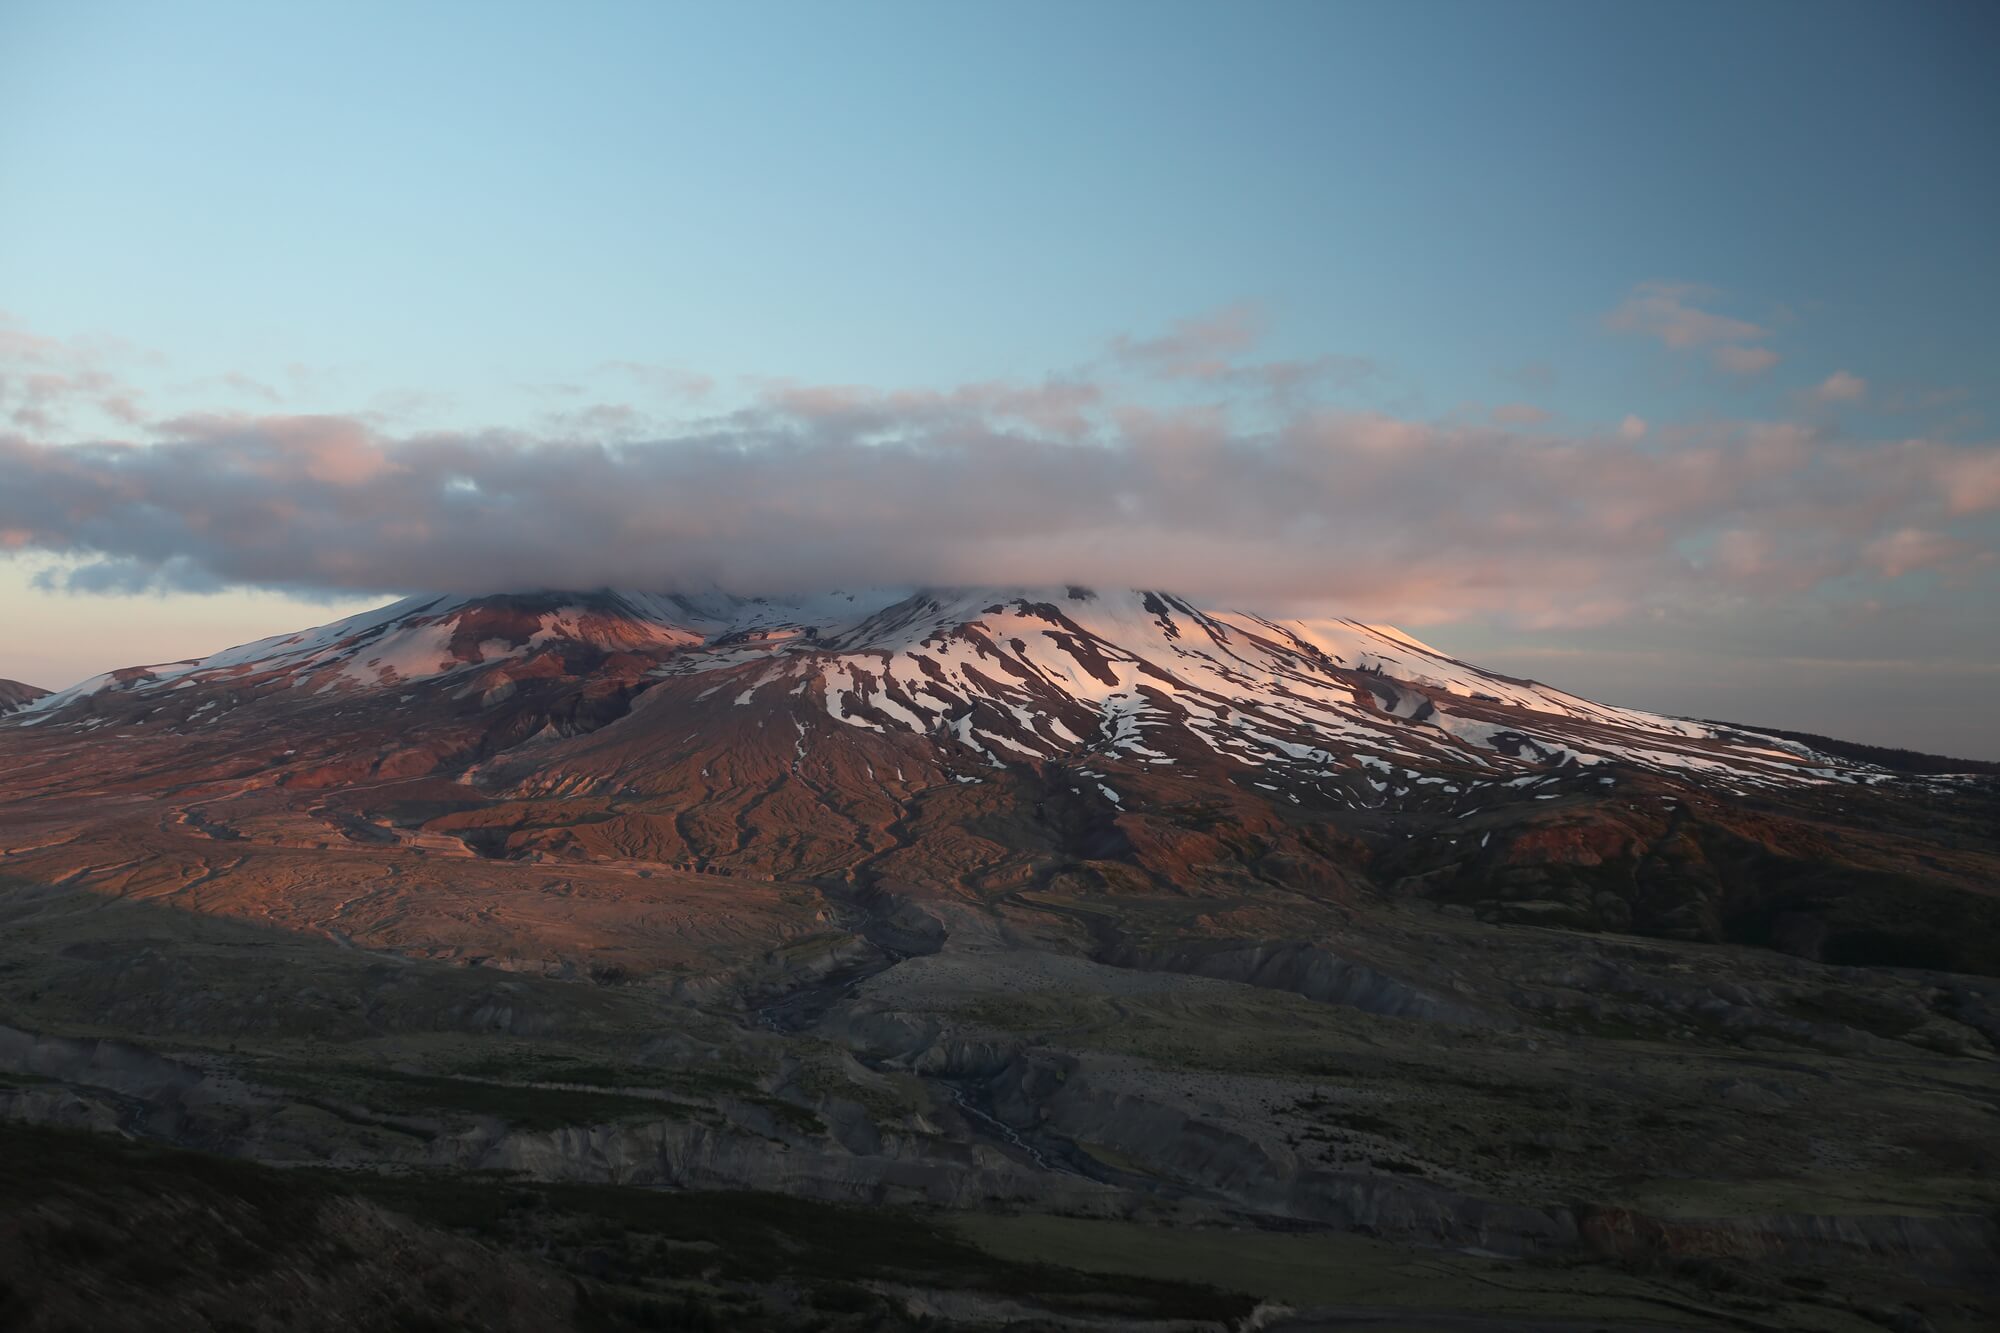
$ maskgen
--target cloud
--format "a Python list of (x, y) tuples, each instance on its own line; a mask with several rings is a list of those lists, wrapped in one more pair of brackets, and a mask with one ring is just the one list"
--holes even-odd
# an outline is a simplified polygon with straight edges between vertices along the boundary
[(1811, 391), (1812, 399), (1823, 404), (1850, 403), (1861, 401), (1866, 395), (1868, 390), (1867, 380), (1843, 370), (1829, 376)]
[(1944, 569), (1976, 553), (1977, 548), (1965, 541), (1952, 539), (1938, 533), (1914, 528), (1902, 528), (1868, 542), (1863, 553), (1865, 563), (1883, 578), (1893, 580), (1913, 573)]
[(1954, 452), (1939, 464), (1940, 479), (1945, 493), (1948, 513), (1956, 517), (2000, 511), (2000, 450), (1975, 448)]
[(1546, 423), (1552, 419), (1552, 414), (1536, 405), (1524, 403), (1508, 403), (1493, 408), (1489, 416), (1494, 424), (1503, 426), (1530, 427)]
[(144, 397), (109, 369), (114, 362), (131, 359), (137, 351), (116, 339), (68, 340), (33, 333), (4, 311), (0, 311), (0, 424), (43, 435), (64, 431), (77, 422), (134, 425), (145, 417)]
[(1249, 303), (1237, 303), (1209, 313), (1177, 321), (1166, 333), (1146, 339), (1121, 334), (1110, 344), (1114, 356), (1128, 365), (1167, 379), (1219, 380), (1231, 371), (1237, 358), (1252, 349), (1265, 334), (1267, 319), (1259, 307)]
[[(1540, 407), (1518, 402), (1432, 421), (1338, 407), (1300, 387), (1373, 372), (1339, 358), (1258, 363), (1254, 311), (1238, 307), (1113, 344), (1121, 353), (1093, 370), (911, 390), (765, 379), (697, 410), (710, 388), (672, 371), (664, 385), (683, 413), (668, 424), (650, 406), (564, 392), (525, 428), (451, 432), (400, 427), (380, 413), (211, 412), (124, 423), (106, 415), (90, 439), (30, 419), (0, 420), (0, 555), (58, 563), (47, 579), (77, 592), (258, 586), (320, 593), (612, 586), (753, 592), (879, 584), (974, 583), (1162, 586), (1272, 609), (1312, 603), (1414, 624), (1469, 617), (1532, 626), (1626, 623), (1709, 606), (1785, 606), (1804, 596), (1854, 599), (1923, 569), (1982, 579), (1994, 572), (2000, 445), (1912, 439), (1870, 445), (1797, 423), (1712, 420), (1686, 426), (1628, 417), (1592, 433), (1560, 430)], [(0, 323), (13, 341), (13, 375), (51, 373), (73, 350)]]
[(1654, 337), (1670, 348), (1683, 349), (1716, 343), (1742, 343), (1767, 338), (1770, 331), (1754, 323), (1700, 309), (1694, 302), (1715, 297), (1713, 290), (1694, 284), (1656, 281), (1638, 284), (1626, 298), (1604, 318), (1611, 330)]
[(1268, 329), (1268, 319), (1261, 307), (1245, 301), (1174, 323), (1165, 334), (1149, 337), (1119, 335), (1108, 344), (1113, 366), (1156, 381), (1185, 384), (1211, 390), (1258, 393), (1277, 400), (1292, 400), (1314, 387), (1353, 388), (1381, 376), (1383, 368), (1371, 358), (1349, 355), (1326, 355), (1303, 359), (1248, 361), (1248, 357), (1262, 342)]
[(1544, 391), (1554, 387), (1558, 377), (1555, 368), (1545, 361), (1529, 361), (1513, 367), (1503, 368), (1499, 373), (1502, 378), (1521, 388), (1533, 391)]
[(679, 400), (700, 400), (708, 398), (717, 386), (712, 376), (672, 366), (624, 360), (604, 362), (600, 368), (624, 375), (667, 398)]
[(1972, 397), (1971, 391), (1963, 386), (1949, 387), (1925, 387), (1896, 389), (1875, 399), (1877, 410), (1890, 413), (1931, 412), (1963, 403)]
[(2000, 506), (2000, 448), (1913, 441), (1866, 447), (1793, 424), (1744, 422), (1661, 428), (1630, 418), (1602, 435), (1573, 437), (1303, 406), (1248, 427), (1226, 403), (1173, 408), (1122, 397), (1101, 383), (1060, 378), (1038, 383), (983, 382), (937, 391), (774, 383), (741, 406), (649, 439), (504, 431), (394, 435), (360, 417), (204, 415), (161, 424), (156, 439), (57, 445), (0, 434), (0, 531), (13, 551), (62, 557), (73, 590), (249, 585), (333, 592), (619, 586), (752, 592), (871, 584), (1062, 583), (1162, 586), (1272, 609), (1312, 602), (1415, 623), (1473, 616), (1535, 626), (1602, 623), (1729, 600), (1781, 604), (1804, 593), (1989, 557), (1994, 541), (1979, 515)]
[(1767, 348), (1746, 346), (1725, 346), (1714, 349), (1711, 353), (1712, 364), (1719, 370), (1732, 375), (1745, 376), (1760, 374), (1776, 365), (1780, 359), (1779, 355)]
[(1382, 367), (1369, 357), (1328, 355), (1308, 359), (1272, 361), (1233, 368), (1224, 378), (1227, 387), (1259, 390), (1281, 399), (1290, 398), (1311, 387), (1354, 388), (1377, 379), (1383, 374)]
[(1718, 295), (1713, 289), (1689, 283), (1655, 281), (1638, 284), (1603, 320), (1611, 331), (1651, 337), (1676, 352), (1708, 347), (1710, 364), (1725, 374), (1747, 376), (1762, 373), (1778, 363), (1779, 354), (1755, 344), (1771, 336), (1771, 330), (1752, 322), (1701, 308)]

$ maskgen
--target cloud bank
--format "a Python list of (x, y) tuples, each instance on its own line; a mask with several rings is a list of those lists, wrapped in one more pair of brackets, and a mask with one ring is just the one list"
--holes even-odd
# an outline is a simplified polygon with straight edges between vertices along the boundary
[[(742, 407), (648, 438), (609, 443), (504, 431), (398, 436), (353, 416), (198, 416), (156, 425), (154, 439), (60, 445), (0, 434), (0, 550), (66, 557), (62, 586), (78, 590), (260, 586), (335, 592), (619, 586), (752, 592), (873, 584), (1090, 583), (1160, 586), (1272, 608), (1312, 603), (1415, 623), (1477, 615), (1531, 625), (1583, 625), (1666, 611), (1772, 602), (1922, 576), (1962, 580), (1994, 571), (1993, 515), (2000, 510), (2000, 448), (1911, 440), (1863, 446), (1799, 424), (1740, 422), (1677, 428), (1627, 419), (1593, 434), (1561, 435), (1505, 426), (1447, 426), (1319, 406), (1245, 411), (1219, 403), (1142, 403), (1107, 384), (1065, 380), (897, 393), (838, 387), (769, 386)], [(1193, 331), (1157, 355), (1173, 373), (1212, 378)]]

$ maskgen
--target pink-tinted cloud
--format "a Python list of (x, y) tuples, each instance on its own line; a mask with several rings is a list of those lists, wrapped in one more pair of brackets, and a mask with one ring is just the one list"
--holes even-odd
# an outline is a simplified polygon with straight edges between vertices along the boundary
[(1192, 385), (1219, 392), (1260, 394), (1281, 402), (1291, 402), (1313, 387), (1351, 388), (1381, 377), (1383, 368), (1371, 358), (1351, 355), (1326, 355), (1300, 359), (1250, 360), (1266, 333), (1268, 321), (1261, 307), (1251, 303), (1238, 303), (1206, 314), (1178, 321), (1165, 333), (1154, 337), (1117, 336), (1108, 345), (1112, 365), (1146, 378)]
[(1516, 427), (1530, 427), (1543, 424), (1552, 419), (1552, 414), (1536, 405), (1525, 403), (1508, 403), (1493, 408), (1489, 415), (1492, 422), (1497, 425)]
[(1779, 355), (1767, 348), (1751, 346), (1722, 346), (1711, 351), (1711, 362), (1719, 370), (1731, 375), (1746, 376), (1761, 374), (1776, 365), (1780, 359)]
[(1874, 539), (1864, 547), (1863, 556), (1865, 565), (1885, 579), (1897, 579), (1913, 573), (1944, 569), (1976, 554), (1979, 550), (1972, 543), (1916, 528), (1902, 528)]
[(1746, 343), (1767, 337), (1770, 331), (1751, 322), (1702, 309), (1694, 302), (1710, 300), (1717, 294), (1696, 284), (1654, 281), (1640, 284), (1604, 318), (1607, 326), (1615, 331), (1650, 336), (1677, 350), (1717, 343)]
[[(1266, 607), (1314, 601), (1409, 623), (1473, 616), (1538, 626), (1623, 623), (1708, 605), (1775, 606), (1935, 569), (1963, 579), (1990, 569), (2000, 497), (2000, 446), (1917, 439), (1866, 445), (1808, 424), (1712, 421), (1686, 426), (1629, 416), (1594, 433), (1566, 433), (1530, 403), (1465, 410), (1448, 423), (1327, 407), (1327, 396), (1290, 390), (1374, 372), (1339, 360), (1257, 362), (1255, 311), (1242, 307), (1127, 340), (1101, 372), (907, 390), (763, 380), (711, 415), (664, 426), (648, 406), (569, 395), (530, 429), (423, 433), (395, 429), (383, 415), (204, 414), (100, 432), (86, 444), (29, 417), (0, 424), (0, 548), (63, 557), (73, 588), (264, 586), (339, 591), (622, 585), (770, 590), (877, 583), (1100, 583), (1166, 586)], [(22, 336), (21, 382), (74, 376), (62, 346)], [(1160, 377), (1191, 383), (1203, 402), (1183, 405)]]
[(1952, 452), (1938, 461), (1937, 470), (1945, 494), (1948, 512), (1956, 517), (2000, 511), (2000, 450), (1974, 448)]
[(1843, 370), (1829, 376), (1811, 391), (1812, 398), (1820, 404), (1841, 404), (1858, 402), (1867, 395), (1868, 385), (1865, 379)]
[(118, 339), (62, 339), (31, 332), (5, 311), (0, 311), (0, 424), (43, 435), (61, 432), (80, 420), (95, 425), (110, 423), (134, 426), (146, 416), (143, 397), (109, 368), (114, 361), (152, 359)]
[(1777, 353), (1759, 344), (1773, 331), (1756, 323), (1703, 308), (1717, 297), (1716, 291), (1696, 284), (1656, 281), (1638, 284), (1604, 319), (1605, 326), (1613, 331), (1649, 337), (1678, 352), (1706, 347), (1710, 364), (1721, 373), (1736, 376), (1753, 376), (1768, 370), (1780, 360)]
[(1164, 334), (1148, 338), (1121, 335), (1112, 341), (1113, 356), (1137, 368), (1171, 379), (1216, 380), (1228, 374), (1238, 358), (1252, 349), (1263, 337), (1267, 321), (1261, 309), (1249, 303), (1238, 303), (1212, 312), (1178, 321)]
[(1961, 567), (1993, 546), (1991, 530), (1966, 525), (2000, 502), (2000, 449), (1915, 442), (1863, 447), (1785, 423), (1717, 424), (1572, 437), (1311, 408), (1248, 430), (1223, 406), (1170, 409), (1114, 399), (1099, 386), (1054, 382), (891, 393), (848, 386), (775, 386), (746, 407), (661, 438), (610, 443), (502, 432), (392, 436), (354, 418), (196, 417), (175, 422), (161, 441), (59, 447), (0, 437), (0, 524), (23, 548), (81, 560), (75, 587), (267, 585), (342, 590), (624, 585), (758, 590), (885, 583), (1099, 583), (1168, 586), (1263, 606), (1317, 601), (1412, 622), (1476, 615), (1541, 626), (1598, 623), (1728, 599), (1779, 602), (1846, 579), (1896, 579), (1923, 568)]
[(1559, 376), (1553, 366), (1543, 361), (1531, 361), (1502, 369), (1499, 373), (1502, 378), (1523, 389), (1534, 391), (1545, 391), (1554, 387)]

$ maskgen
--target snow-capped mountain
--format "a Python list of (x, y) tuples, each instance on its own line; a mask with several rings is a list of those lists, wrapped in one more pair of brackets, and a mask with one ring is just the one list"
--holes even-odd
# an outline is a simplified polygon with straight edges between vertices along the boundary
[(1785, 740), (1591, 702), (1550, 687), (1473, 667), (1396, 629), (1341, 619), (1287, 619), (1209, 608), (1161, 591), (1068, 589), (878, 589), (801, 598), (662, 595), (621, 591), (418, 597), (308, 631), (259, 641), (196, 660), (116, 671), (25, 704), (12, 726), (209, 728), (243, 709), (320, 708), (475, 714), (553, 694), (594, 703), (540, 715), (535, 737), (556, 740), (607, 725), (651, 693), (674, 701), (691, 726), (782, 712), (798, 730), (800, 752), (842, 733), (921, 742), (945, 768), (965, 773), (1047, 763), (1164, 769), (1216, 765), (1233, 778), (1300, 801), (1379, 805), (1414, 795), (1447, 796), (1494, 783), (1531, 784), (1551, 774), (1648, 770), (1706, 777), (1733, 786), (1876, 780), (1881, 775)]
[[(1897, 943), (1872, 923), (1907, 891), (1976, 895), (1991, 880), (1983, 846), (1993, 786), (1982, 778), (1909, 776), (1825, 756), (1800, 741), (1605, 705), (1472, 665), (1387, 626), (1216, 609), (1161, 591), (1068, 588), (877, 589), (803, 598), (546, 592), (423, 598), (191, 661), (119, 670), (0, 718), (0, 805), (9, 814), (9, 872), (63, 877), (194, 865), (204, 893), (344, 932), (357, 899), (480, 914), (488, 891), (564, 894), (587, 879), (615, 895), (662, 876), (730, 877), (735, 885), (668, 933), (730, 930), (747, 884), (813, 885), (864, 911), (922, 897), (981, 912), (1004, 900), (1034, 913), (1107, 902), (1208, 935), (1289, 939), (1331, 928), (1347, 905), (1372, 896), (1429, 902), (1490, 920), (1748, 943), (1821, 939), (1840, 958), (1926, 959), (1986, 949), (1981, 933)], [(1059, 912), (1032, 928), (1060, 933), (1095, 929)]]

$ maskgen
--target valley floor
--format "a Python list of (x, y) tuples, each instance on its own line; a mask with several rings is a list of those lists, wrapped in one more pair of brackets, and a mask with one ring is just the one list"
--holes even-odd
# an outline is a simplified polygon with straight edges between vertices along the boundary
[(1090, 904), (1027, 893), (994, 905), (826, 901), (827, 929), (695, 984), (423, 961), (153, 903), (15, 882), (0, 910), (0, 1112), (8, 1120), (0, 1219), (9, 1327), (150, 1328), (170, 1308), (177, 1327), (862, 1328), (893, 1327), (1575, 1329), (1977, 1329), (1993, 1312), (1996, 1081), (1978, 980), (1862, 971), (1752, 951), (1483, 925), (1432, 910), (1377, 905), (1366, 923), (1367, 954), (1163, 946), (1185, 902), (1121, 902), (1122, 947), (1090, 943)]

